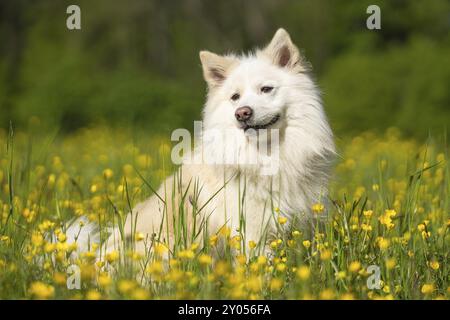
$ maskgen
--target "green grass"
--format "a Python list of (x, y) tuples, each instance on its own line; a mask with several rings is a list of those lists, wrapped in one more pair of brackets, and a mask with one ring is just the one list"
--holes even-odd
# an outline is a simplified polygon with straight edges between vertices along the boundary
[[(279, 233), (267, 243), (272, 252), (267, 256), (262, 256), (258, 247), (246, 252), (245, 232), (233, 237), (225, 226), (218, 234), (209, 234), (202, 223), (197, 225), (194, 232), (186, 228), (187, 214), (195, 215), (201, 208), (186, 213), (180, 206), (176, 222), (177, 241), (166, 246), (157, 242), (157, 238), (146, 239), (153, 250), (143, 256), (131, 250), (138, 241), (143, 241), (138, 234), (120, 256), (99, 254), (94, 246), (79, 257), (70, 256), (75, 247), (65, 242), (64, 227), (74, 217), (85, 216), (99, 224), (103, 233), (112, 221), (121, 222), (133, 206), (153, 194), (153, 190), (174, 170), (169, 161), (170, 145), (163, 137), (147, 137), (145, 132), (135, 132), (125, 129), (94, 128), (81, 130), (69, 136), (41, 132), (36, 124), (28, 133), (0, 129), (0, 218), (0, 298), (113, 299), (210, 298), (253, 299), (429, 299), (449, 297), (449, 195), (450, 187), (447, 145), (430, 139), (424, 144), (404, 138), (393, 128), (381, 136), (365, 133), (353, 138), (339, 141), (340, 157), (336, 164), (331, 185), (329, 219), (317, 225), (313, 239), (298, 230), (286, 230), (277, 208), (273, 208), (273, 217), (278, 220)], [(67, 289), (68, 268), (73, 264), (81, 269), (81, 290)], [(368, 289), (369, 266), (380, 267), (381, 289)], [(204, 234), (202, 243), (195, 240), (199, 232)], [(245, 212), (242, 212), (242, 230), (245, 230)], [(51, 235), (58, 236), (55, 244), (48, 240)], [(191, 188), (198, 190), (199, 185), (192, 181)], [(225, 250), (217, 250), (220, 243), (225, 244)], [(169, 260), (161, 259), (162, 255), (168, 253)]]

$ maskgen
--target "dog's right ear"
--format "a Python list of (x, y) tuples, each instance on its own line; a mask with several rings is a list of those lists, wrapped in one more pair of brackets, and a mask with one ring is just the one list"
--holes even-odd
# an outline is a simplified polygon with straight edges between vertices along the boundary
[(228, 57), (218, 55), (208, 51), (200, 51), (199, 54), (203, 69), (204, 78), (210, 88), (214, 88), (220, 86), (225, 80), (228, 74), (230, 67), (235, 63), (235, 59)]

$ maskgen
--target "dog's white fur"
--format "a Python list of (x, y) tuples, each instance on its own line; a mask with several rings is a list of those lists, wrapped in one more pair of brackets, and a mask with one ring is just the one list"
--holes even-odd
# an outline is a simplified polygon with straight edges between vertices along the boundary
[[(164, 240), (173, 241), (173, 217), (178, 211), (171, 201), (173, 189), (188, 190), (191, 201), (184, 201), (187, 211), (195, 203), (197, 208), (204, 207), (197, 223), (207, 217), (208, 230), (211, 235), (226, 224), (234, 234), (240, 227), (240, 215), (245, 217), (245, 241), (259, 241), (265, 227), (269, 232), (274, 230), (273, 206), (278, 207), (280, 211), (291, 222), (296, 219), (303, 225), (312, 220), (311, 205), (326, 200), (327, 192), (328, 174), (335, 152), (332, 132), (328, 124), (322, 105), (319, 91), (308, 73), (308, 66), (284, 29), (279, 29), (267, 47), (247, 55), (233, 55), (221, 56), (205, 51), (199, 52), (204, 75), (209, 91), (203, 112), (204, 130), (215, 129), (226, 130), (236, 136), (240, 148), (247, 141), (246, 134), (235, 118), (235, 111), (238, 107), (249, 106), (254, 110), (253, 124), (265, 124), (277, 114), (281, 118), (268, 129), (279, 129), (280, 140), (279, 157), (279, 172), (270, 176), (261, 174), (259, 165), (184, 164), (177, 173), (166, 180), (157, 192), (160, 197), (167, 199), (165, 213), (169, 218), (162, 229)], [(124, 229), (127, 236), (132, 236), (131, 232), (139, 232), (149, 235), (159, 232), (164, 213), (164, 202), (156, 195), (133, 208), (133, 218), (128, 218)], [(210, 154), (226, 153), (226, 145), (215, 143), (205, 143), (195, 151)], [(113, 238), (120, 238), (117, 230), (107, 243), (112, 248)], [(263, 86), (274, 87), (270, 93), (260, 92)], [(238, 92), (241, 98), (234, 101), (229, 97)], [(137, 250), (144, 250), (144, 245), (138, 243)], [(195, 183), (200, 191), (194, 194)], [(187, 224), (192, 228), (193, 220)], [(131, 228), (135, 220), (136, 226)], [(181, 196), (175, 200), (180, 201)]]

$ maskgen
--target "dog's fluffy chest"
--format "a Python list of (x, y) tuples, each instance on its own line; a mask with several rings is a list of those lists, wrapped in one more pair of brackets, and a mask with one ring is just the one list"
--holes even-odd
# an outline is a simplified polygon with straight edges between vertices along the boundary
[[(253, 171), (245, 171), (227, 170), (221, 167), (209, 166), (202, 166), (202, 170), (194, 169), (200, 185), (202, 185), (198, 199), (200, 203), (207, 204), (203, 215), (208, 216), (209, 230), (213, 233), (225, 225), (229, 227), (234, 235), (244, 227), (249, 240), (258, 241), (264, 230), (274, 229), (274, 222), (278, 214), (290, 217), (304, 217), (309, 205), (312, 200), (305, 197), (311, 193), (302, 188), (302, 181), (295, 175), (288, 175), (283, 171), (274, 176), (266, 176), (257, 174)], [(183, 170), (194, 170), (191, 166)]]

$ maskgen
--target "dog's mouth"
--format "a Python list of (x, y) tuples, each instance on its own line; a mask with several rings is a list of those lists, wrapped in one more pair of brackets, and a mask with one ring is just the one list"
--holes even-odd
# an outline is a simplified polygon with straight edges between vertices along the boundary
[(263, 124), (250, 124), (246, 122), (242, 124), (242, 129), (245, 131), (249, 130), (247, 129), (252, 129), (256, 130), (261, 129), (266, 129), (278, 122), (279, 118), (280, 120), (280, 115), (278, 114), (273, 117), (267, 122)]

